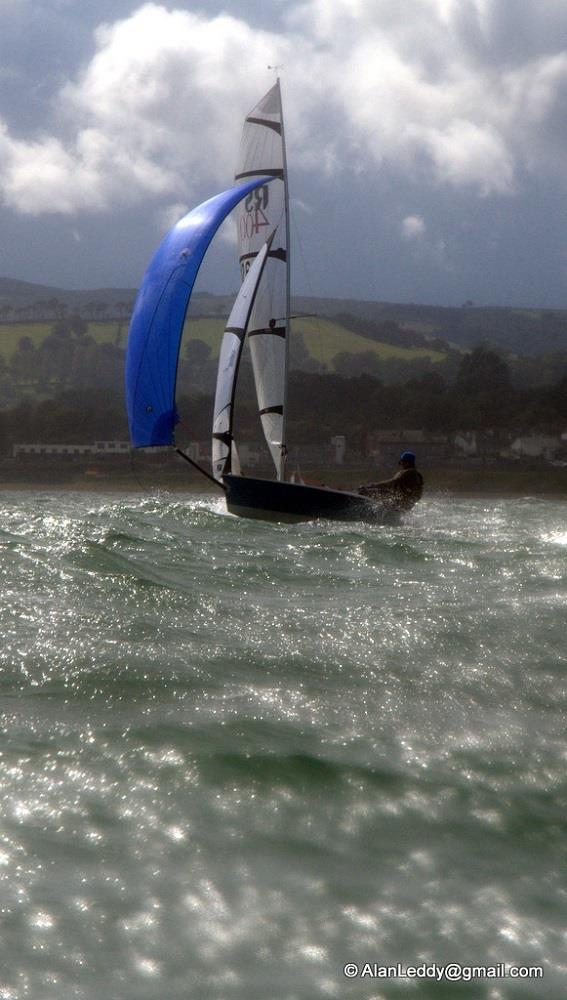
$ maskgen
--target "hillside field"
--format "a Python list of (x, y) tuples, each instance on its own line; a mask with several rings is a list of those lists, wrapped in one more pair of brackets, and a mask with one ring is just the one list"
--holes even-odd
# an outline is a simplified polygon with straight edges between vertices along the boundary
[[(54, 325), (53, 321), (43, 322), (31, 322), (5, 323), (0, 324), (0, 353), (8, 363), (17, 349), (21, 337), (30, 337), (36, 349), (51, 332)], [(118, 327), (122, 327), (120, 342), (120, 346), (124, 345), (126, 337), (127, 325), (124, 321), (110, 320), (112, 321), (91, 321), (88, 325), (88, 333), (97, 343), (116, 342)]]
[(305, 345), (311, 356), (317, 360), (326, 364), (332, 369), (331, 361), (336, 354), (343, 352), (354, 353), (365, 353), (370, 351), (383, 361), (396, 359), (410, 362), (427, 358), (433, 363), (443, 362), (446, 357), (445, 353), (434, 349), (417, 347), (403, 347), (372, 340), (350, 331), (331, 320), (320, 317), (303, 317), (293, 322), (293, 328), (303, 335)]
[[(492, 306), (467, 301), (461, 306), (422, 305), (410, 302), (389, 302), (378, 300), (335, 299), (310, 296), (292, 296), (292, 312), (302, 314), (317, 314), (321, 325), (325, 316), (332, 324), (334, 317), (345, 314), (375, 323), (396, 323), (399, 327), (436, 338), (466, 350), (481, 342), (515, 354), (536, 356), (567, 351), (567, 310), (532, 307)], [(126, 303), (132, 303), (136, 295), (136, 289), (99, 289), (69, 290), (0, 277), (0, 309), (16, 310), (55, 300), (67, 308), (69, 314), (98, 315), (87, 311), (89, 306), (101, 304), (107, 309), (105, 316), (118, 315)], [(204, 291), (195, 291), (192, 298), (192, 311), (195, 316), (210, 317), (218, 331), (223, 318), (227, 317), (236, 294), (214, 295)], [(313, 356), (326, 361), (326, 355), (342, 351), (357, 352), (345, 342), (336, 351), (329, 341), (328, 348), (313, 348)], [(395, 355), (388, 353), (385, 357), (407, 359), (407, 354)], [(312, 328), (310, 324), (305, 328), (308, 336)], [(13, 324), (21, 330), (24, 324)], [(0, 324), (0, 340), (4, 325)], [(100, 316), (101, 326), (107, 325)], [(216, 353), (216, 343), (210, 347)], [(201, 339), (208, 340), (206, 332)]]
[[(371, 352), (383, 361), (396, 359), (409, 362), (427, 358), (433, 363), (442, 362), (446, 356), (442, 351), (418, 347), (406, 348), (368, 339), (324, 317), (301, 317), (293, 322), (293, 330), (303, 336), (305, 346), (312, 357), (328, 366), (329, 370), (333, 371), (332, 358), (340, 352), (357, 353)], [(16, 350), (20, 339), (25, 336), (30, 338), (37, 348), (50, 333), (54, 322), (20, 322), (16, 323), (1, 323), (0, 328), (0, 353), (8, 363)], [(190, 340), (201, 340), (210, 347), (212, 360), (217, 358), (224, 325), (223, 319), (210, 317), (189, 317), (185, 325), (182, 352)], [(89, 321), (88, 334), (98, 343), (116, 343), (118, 331), (120, 326), (119, 346), (124, 347), (127, 334), (127, 325), (124, 321), (109, 320), (105, 321)]]
[[(321, 317), (302, 317), (292, 321), (292, 331), (302, 335), (306, 349), (313, 358), (323, 363), (333, 370), (332, 360), (339, 352), (356, 353), (373, 352), (379, 360), (403, 360), (408, 362), (428, 358), (434, 363), (444, 361), (446, 356), (442, 351), (426, 348), (407, 348), (371, 340), (351, 331), (329, 319)], [(184, 333), (184, 345), (190, 340), (200, 339), (211, 348), (211, 358), (217, 358), (224, 324), (222, 320), (213, 317), (188, 318)]]

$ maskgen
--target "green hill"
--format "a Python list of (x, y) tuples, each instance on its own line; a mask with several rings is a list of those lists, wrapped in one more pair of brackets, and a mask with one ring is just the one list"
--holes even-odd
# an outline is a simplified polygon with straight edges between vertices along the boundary
[[(393, 323), (406, 330), (428, 337), (437, 338), (466, 349), (481, 341), (519, 355), (538, 355), (567, 350), (567, 310), (528, 308), (476, 306), (469, 301), (459, 308), (404, 303), (307, 297), (292, 298), (293, 312), (315, 314), (321, 319), (331, 320), (341, 314), (347, 314), (375, 324)], [(4, 327), (3, 321), (11, 323), (16, 319), (46, 319), (36, 311), (38, 307), (56, 303), (74, 311), (97, 306), (107, 313), (91, 312), (97, 319), (112, 314), (135, 299), (135, 289), (110, 289), (68, 290), (0, 277), (0, 333)], [(194, 316), (206, 317), (219, 323), (228, 316), (235, 294), (217, 296), (197, 291), (193, 297), (191, 309)], [(306, 336), (310, 338), (311, 328), (306, 327)], [(351, 350), (346, 344), (337, 350)], [(208, 335), (206, 330), (201, 339), (205, 340)], [(425, 343), (421, 349), (428, 351)], [(27, 308), (29, 315), (22, 314)]]
[[(332, 359), (341, 352), (356, 353), (371, 351), (381, 360), (399, 359), (409, 361), (428, 358), (434, 363), (442, 362), (446, 356), (443, 352), (426, 347), (404, 347), (372, 340), (348, 329), (335, 321), (322, 317), (305, 317), (295, 321), (293, 327), (295, 333), (302, 335), (306, 347), (310, 355), (333, 370)], [(0, 352), (6, 361), (10, 360), (22, 337), (30, 337), (36, 349), (50, 333), (53, 322), (0, 323)], [(224, 320), (212, 317), (190, 317), (185, 324), (183, 346), (191, 340), (201, 340), (209, 346), (212, 360), (217, 357), (224, 327)], [(98, 343), (115, 343), (120, 326), (120, 346), (124, 346), (127, 324), (123, 321), (89, 321), (88, 334)]]
[[(293, 332), (302, 336), (304, 345), (312, 358), (328, 367), (331, 371), (336, 370), (332, 360), (340, 353), (357, 354), (371, 352), (380, 361), (400, 360), (410, 363), (417, 360), (429, 359), (433, 363), (443, 363), (447, 353), (425, 346), (404, 347), (367, 338), (326, 317), (301, 317), (293, 321)], [(201, 340), (209, 346), (212, 360), (217, 358), (224, 325), (224, 320), (208, 317), (190, 318), (187, 320), (184, 332), (184, 344), (191, 340)]]
[(423, 346), (405, 347), (370, 339), (348, 329), (337, 322), (323, 317), (305, 317), (294, 322), (294, 331), (302, 334), (305, 345), (311, 356), (334, 370), (333, 358), (343, 352), (354, 354), (372, 352), (380, 361), (399, 360), (410, 362), (428, 358), (433, 364), (445, 361), (446, 353)]
[[(0, 324), (0, 353), (7, 363), (16, 351), (21, 337), (30, 338), (36, 350), (51, 332), (53, 327), (53, 322), (35, 322), (4, 323)], [(118, 321), (91, 321), (88, 325), (88, 335), (98, 343), (117, 343), (117, 337), (123, 347), (127, 330), (127, 323)]]
[(482, 307), (467, 303), (460, 307), (447, 307), (354, 300), (304, 298), (294, 299), (294, 308), (301, 312), (316, 312), (320, 315), (333, 316), (344, 313), (375, 323), (396, 323), (402, 328), (433, 337), (466, 349), (483, 342), (516, 354), (535, 355), (567, 350), (567, 310), (534, 309), (519, 309), (512, 307)]

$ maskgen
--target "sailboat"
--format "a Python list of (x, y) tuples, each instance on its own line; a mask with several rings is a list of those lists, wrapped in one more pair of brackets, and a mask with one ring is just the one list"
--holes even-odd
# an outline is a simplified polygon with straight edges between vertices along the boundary
[[(132, 316), (127, 343), (125, 382), (131, 442), (134, 447), (175, 446), (175, 426), (178, 419), (175, 401), (178, 358), (185, 317), (200, 264), (218, 228), (231, 211), (237, 210), (238, 245), (242, 282), (223, 335), (220, 350), (212, 429), (212, 474), (198, 467), (225, 492), (227, 510), (239, 516), (278, 521), (298, 521), (322, 518), (388, 522), (399, 517), (394, 504), (380, 503), (352, 492), (290, 481), (286, 476), (288, 449), (286, 437), (290, 317), (289, 192), (280, 83), (279, 79), (245, 119), (234, 186), (194, 208), (170, 230), (152, 258), (141, 285)], [(233, 425), (234, 406), (238, 372), (245, 339), (249, 342), (262, 429), (275, 467), (276, 479), (255, 478), (241, 473)]]

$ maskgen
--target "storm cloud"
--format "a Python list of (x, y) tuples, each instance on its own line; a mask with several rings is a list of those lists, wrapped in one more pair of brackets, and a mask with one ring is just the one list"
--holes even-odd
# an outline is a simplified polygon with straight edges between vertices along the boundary
[[(144, 204), (160, 215), (230, 184), (242, 117), (272, 83), (267, 64), (282, 66), (290, 160), (295, 170), (296, 193), (312, 212), (314, 193), (307, 176), (315, 170), (332, 192), (345, 179), (364, 177), (369, 190), (381, 191), (400, 180), (398, 218), (390, 220), (402, 245), (413, 227), (406, 220), (419, 217), (424, 232), (436, 202), (461, 196), (478, 201), (521, 201), (530, 185), (548, 182), (562, 190), (567, 180), (567, 136), (563, 124), (567, 84), (567, 6), (554, 0), (389, 0), (306, 0), (283, 5), (232, 3), (224, 13), (218, 4), (97, 4), (105, 23), (80, 23), (74, 2), (35, 7), (49, 23), (60, 21), (60, 51), (36, 81), (35, 104), (44, 102), (41, 122), (16, 117), (0, 105), (0, 199), (14, 215), (78, 217)], [(13, 51), (4, 68), (7, 95), (14, 92), (14, 78), (32, 79), (34, 69)], [(2, 15), (8, 26), (21, 22), (28, 0), (2, 0)], [(432, 233), (436, 247), (450, 233)], [(57, 54), (57, 40), (51, 35), (50, 44)]]

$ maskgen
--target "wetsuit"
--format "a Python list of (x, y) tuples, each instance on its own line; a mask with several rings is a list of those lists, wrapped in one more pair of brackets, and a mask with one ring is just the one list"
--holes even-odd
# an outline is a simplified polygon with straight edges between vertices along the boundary
[(423, 492), (423, 476), (413, 467), (400, 470), (392, 479), (362, 486), (359, 490), (360, 495), (385, 502), (401, 510), (411, 509), (420, 499)]

